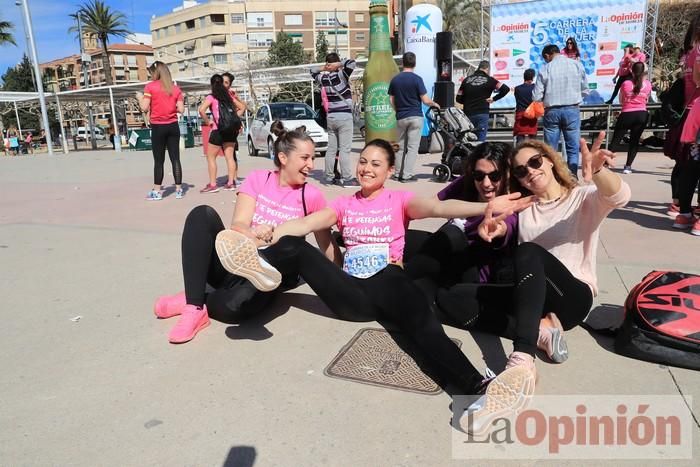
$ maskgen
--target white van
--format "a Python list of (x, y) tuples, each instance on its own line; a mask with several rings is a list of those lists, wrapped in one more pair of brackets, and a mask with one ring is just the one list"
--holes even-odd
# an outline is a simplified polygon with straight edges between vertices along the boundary
[[(90, 129), (85, 127), (78, 127), (76, 135), (76, 139), (79, 141), (88, 141), (90, 138)], [(105, 140), (105, 136), (104, 132), (101, 128), (95, 127), (94, 130), (96, 140)]]

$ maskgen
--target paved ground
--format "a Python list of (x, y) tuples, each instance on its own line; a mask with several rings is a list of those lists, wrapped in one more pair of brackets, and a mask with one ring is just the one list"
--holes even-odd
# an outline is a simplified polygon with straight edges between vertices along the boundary
[[(204, 160), (196, 149), (184, 153), (184, 175), (191, 190), (182, 201), (168, 195), (161, 203), (145, 203), (153, 163), (149, 152), (81, 152), (68, 155), (0, 158), (0, 293), (5, 301), (1, 309), (0, 348), (3, 376), (0, 380), (0, 465), (94, 465), (379, 466), (503, 465), (503, 461), (457, 461), (451, 459), (450, 397), (417, 395), (326, 378), (322, 370), (363, 324), (335, 320), (305, 285), (287, 294), (259, 318), (238, 327), (214, 322), (190, 344), (171, 346), (166, 337), (173, 320), (157, 321), (151, 311), (156, 296), (182, 289), (179, 255), (180, 232), (188, 210), (201, 203), (211, 204), (228, 220), (233, 210), (233, 193), (198, 194), (206, 180)], [(670, 268), (699, 273), (700, 238), (672, 230), (666, 214), (671, 161), (657, 154), (642, 153), (636, 164), (637, 172), (626, 177), (634, 190), (630, 207), (615, 212), (602, 228), (598, 262), (600, 289), (595, 311), (614, 323), (627, 292), (648, 270)], [(572, 357), (563, 366), (539, 362), (538, 394), (683, 395), (693, 398), (691, 408), (700, 417), (700, 373), (634, 361), (612, 353), (611, 340), (578, 328), (567, 334)], [(480, 366), (500, 367), (512, 345), (497, 339), (448, 327), (448, 333), (464, 342), (463, 350)], [(429, 173), (438, 156), (422, 158), (421, 181), (404, 188), (431, 195), (444, 185), (430, 181)], [(509, 465), (582, 465), (582, 460), (505, 461)], [(267, 159), (241, 156), (241, 173), (271, 165)], [(697, 465), (700, 458), (700, 427), (694, 425), (693, 458), (674, 465)], [(659, 461), (590, 461), (589, 465), (661, 465)], [(340, 187), (323, 188), (331, 198), (345, 191)], [(440, 221), (421, 221), (413, 226), (436, 228)], [(166, 169), (166, 182), (173, 180)]]

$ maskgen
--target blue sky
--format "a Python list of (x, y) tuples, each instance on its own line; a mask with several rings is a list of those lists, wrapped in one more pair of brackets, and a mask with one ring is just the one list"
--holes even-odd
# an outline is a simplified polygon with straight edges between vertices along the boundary
[[(35, 39), (39, 61), (43, 62), (70, 55), (78, 52), (78, 43), (73, 35), (68, 34), (67, 30), (71, 26), (70, 13), (77, 10), (82, 1), (64, 0), (27, 0), (29, 5), (32, 18)], [(150, 33), (149, 24), (152, 15), (159, 16), (182, 4), (181, 0), (104, 0), (110, 7), (125, 14), (130, 22), (130, 29), (135, 32)], [(15, 0), (2, 0), (3, 8), (0, 9), (0, 19), (14, 23), (15, 27), (13, 33), (18, 46), (9, 45), (0, 48), (0, 75), (5, 73), (6, 69), (17, 64), (27, 49), (20, 7), (14, 5)], [(121, 42), (120, 38), (114, 38), (113, 42)]]

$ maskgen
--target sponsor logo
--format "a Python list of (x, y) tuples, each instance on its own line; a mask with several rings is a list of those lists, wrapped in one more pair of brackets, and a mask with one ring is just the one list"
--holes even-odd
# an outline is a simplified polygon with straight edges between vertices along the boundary
[(596, 76), (614, 76), (616, 73), (616, 69), (614, 68), (609, 69), (605, 68), (603, 69), (597, 69), (596, 72)]
[(525, 60), (522, 58), (520, 58), (515, 61), (517, 67), (523, 67), (525, 63)]
[(508, 73), (504, 73), (502, 74), (495, 74), (494, 73), (493, 78), (500, 81), (506, 81), (510, 79), (510, 75)]
[(604, 16), (601, 17), (601, 23), (609, 22), (612, 23), (642, 22), (645, 16), (643, 12), (630, 12), (628, 13), (618, 14), (614, 14), (606, 17)]
[(618, 50), (617, 47), (618, 43), (616, 42), (600, 42), (598, 45), (598, 50), (603, 51), (613, 51)]
[(501, 71), (507, 68), (508, 64), (506, 61), (500, 60), (496, 62), (495, 65), (496, 70)]
[(517, 56), (519, 55), (526, 54), (527, 52), (523, 50), (517, 49), (513, 49), (513, 56)]
[(516, 33), (521, 32), (528, 32), (530, 27), (531, 26), (527, 23), (520, 22), (522, 23), (509, 24), (495, 25), (494, 24), (493, 31), (496, 32)]
[(423, 27), (429, 31), (433, 33), (432, 28), (428, 21), (430, 17), (430, 14), (423, 16), (416, 16), (416, 18), (410, 22), (415, 25), (411, 28), (413, 33), (418, 33)]
[(607, 65), (613, 62), (614, 60), (614, 56), (611, 54), (604, 54), (600, 56), (600, 61), (602, 65)]
[(511, 54), (509, 49), (500, 49), (494, 51), (494, 57), (499, 58), (505, 58), (510, 57)]

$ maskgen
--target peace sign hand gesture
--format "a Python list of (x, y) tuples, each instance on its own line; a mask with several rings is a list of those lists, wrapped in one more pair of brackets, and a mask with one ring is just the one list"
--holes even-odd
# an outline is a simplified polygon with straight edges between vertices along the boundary
[(494, 218), (493, 215), (493, 209), (487, 206), (484, 217), (478, 228), (478, 233), (481, 239), (490, 244), (495, 238), (504, 237), (507, 232), (507, 227), (505, 220), (509, 214), (508, 212), (503, 213)]
[(600, 149), (605, 138), (605, 131), (601, 131), (590, 149), (589, 149), (585, 139), (580, 138), (580, 149), (582, 164), (582, 171), (583, 177), (586, 182), (591, 182), (594, 173), (596, 173), (606, 165), (610, 167), (614, 167), (614, 162), (615, 154), (611, 151), (604, 149)]

